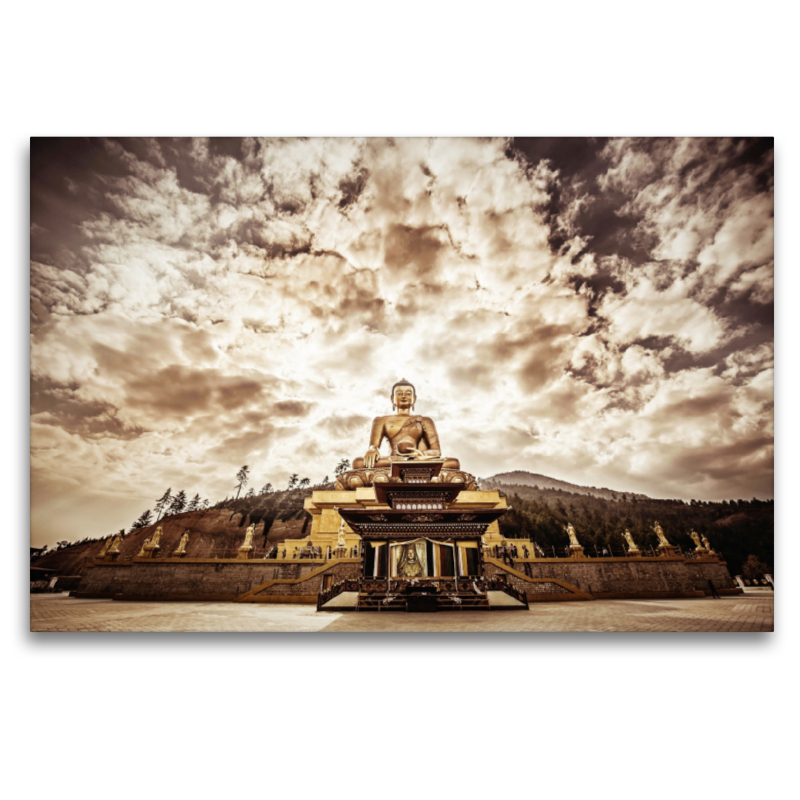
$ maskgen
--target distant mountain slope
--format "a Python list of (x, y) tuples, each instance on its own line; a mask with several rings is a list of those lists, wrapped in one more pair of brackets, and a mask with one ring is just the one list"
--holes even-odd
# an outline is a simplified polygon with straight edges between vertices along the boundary
[(621, 492), (605, 488), (589, 487), (581, 486), (542, 475), (520, 470), (502, 473), (481, 480), (481, 488), (489, 489), (496, 484), (506, 486), (524, 486), (537, 487), (541, 489), (552, 489), (587, 495), (612, 500), (627, 498), (650, 499), (647, 495), (628, 492)]

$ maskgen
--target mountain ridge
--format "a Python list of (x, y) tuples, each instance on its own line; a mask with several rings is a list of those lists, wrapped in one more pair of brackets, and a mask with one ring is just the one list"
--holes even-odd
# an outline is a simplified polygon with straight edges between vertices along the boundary
[(515, 485), (543, 489), (559, 490), (579, 494), (588, 495), (608, 500), (631, 499), (654, 499), (644, 494), (614, 490), (603, 487), (586, 487), (524, 470), (516, 470), (508, 472), (500, 473), (481, 480), (481, 488), (488, 489), (495, 485), (508, 486)]

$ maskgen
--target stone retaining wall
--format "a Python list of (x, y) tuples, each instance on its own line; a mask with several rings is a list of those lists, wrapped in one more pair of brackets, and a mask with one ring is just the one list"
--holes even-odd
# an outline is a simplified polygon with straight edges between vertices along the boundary
[[(212, 560), (143, 559), (118, 563), (97, 563), (88, 570), (75, 595), (87, 597), (116, 597), (121, 599), (176, 600), (236, 600), (242, 602), (315, 602), (327, 575), (334, 582), (358, 577), (361, 562), (352, 558), (325, 562), (313, 560), (262, 560), (256, 561)], [(709, 578), (720, 593), (742, 593), (736, 588), (724, 562), (674, 558), (538, 559), (527, 562), (531, 574), (527, 577), (526, 562), (517, 560), (513, 569), (490, 557), (485, 564), (485, 575), (504, 574), (509, 583), (527, 595), (530, 600), (586, 600), (600, 598), (697, 596), (710, 593)]]
[[(735, 592), (734, 584), (724, 561), (657, 558), (536, 559), (528, 562), (532, 579), (551, 579), (561, 581), (594, 598), (629, 597), (687, 596), (711, 593), (707, 581), (712, 580), (718, 592)], [(493, 559), (486, 559), (486, 575), (505, 573), (509, 582), (532, 599), (541, 599), (530, 596), (547, 593), (552, 584), (529, 581), (515, 573), (527, 575), (526, 562), (516, 560), (513, 570), (505, 568), (504, 564)]]
[(172, 599), (177, 600), (200, 599), (302, 602), (314, 602), (322, 587), (323, 575), (330, 574), (334, 581), (358, 576), (359, 562), (351, 560), (322, 561), (216, 561), (142, 560), (132, 562), (96, 564), (90, 568), (75, 594), (84, 597), (116, 597), (122, 599)]

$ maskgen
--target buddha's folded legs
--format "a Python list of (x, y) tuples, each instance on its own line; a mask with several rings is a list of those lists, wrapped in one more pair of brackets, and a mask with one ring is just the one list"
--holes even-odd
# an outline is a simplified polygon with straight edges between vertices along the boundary
[[(388, 457), (382, 457), (377, 460), (374, 467), (390, 467), (392, 463)], [(353, 459), (352, 465), (352, 469), (363, 469), (365, 466), (363, 457), (358, 457)]]
[[(456, 458), (445, 458), (443, 465), (443, 468), (456, 470), (460, 469), (460, 461)], [(375, 467), (378, 468), (390, 467), (392, 463), (392, 459), (388, 457), (381, 457), (375, 462)], [(363, 457), (355, 457), (352, 462), (352, 469), (363, 469), (365, 466)]]

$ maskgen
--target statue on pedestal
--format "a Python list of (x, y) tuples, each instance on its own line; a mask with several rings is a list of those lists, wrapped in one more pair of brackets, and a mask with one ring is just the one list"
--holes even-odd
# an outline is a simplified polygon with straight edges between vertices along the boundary
[[(441, 453), (438, 434), (432, 418), (420, 416), (411, 416), (416, 400), (416, 391), (412, 384), (403, 379), (393, 386), (391, 394), (394, 414), (375, 418), (372, 424), (369, 447), (363, 459), (357, 458), (353, 460), (353, 468), (361, 467), (390, 466), (393, 461), (412, 459), (416, 460), (441, 458)], [(380, 446), (384, 438), (388, 440), (391, 446), (389, 458), (380, 456)], [(444, 468), (458, 469), (460, 465), (456, 458), (445, 459)]]
[(657, 520), (654, 524), (653, 529), (657, 536), (659, 540), (659, 547), (672, 547), (666, 538), (660, 523)]
[(638, 547), (634, 541), (630, 532), (627, 528), (624, 532), (624, 537), (628, 545), (628, 555), (641, 555), (641, 552)]
[[(404, 379), (392, 386), (393, 414), (377, 417), (372, 422), (369, 444), (365, 456), (353, 458), (352, 469), (337, 477), (336, 490), (351, 489), (388, 481), (393, 462), (442, 460), (442, 467), (436, 482), (466, 483), (465, 488), (473, 488), (475, 484), (474, 476), (462, 472), (458, 458), (443, 457), (436, 427), (432, 418), (413, 414), (416, 400), (416, 391), (413, 385)], [(390, 444), (389, 456), (381, 456), (380, 447), (385, 438)]]
[(118, 532), (112, 539), (111, 545), (106, 553), (106, 557), (113, 560), (117, 559), (120, 554), (120, 546), (122, 539), (122, 532)]
[(693, 530), (689, 534), (693, 541), (695, 545), (695, 553), (699, 555), (703, 555), (707, 553), (707, 549), (704, 547), (699, 535)]
[(155, 550), (160, 549), (160, 540), (162, 533), (162, 526), (158, 526), (149, 544), (149, 550)]
[(151, 558), (155, 552), (160, 549), (160, 540), (162, 533), (162, 526), (158, 526), (153, 535), (145, 540), (140, 551), (136, 557)]
[(185, 555), (186, 549), (188, 543), (189, 537), (189, 533), (187, 529), (183, 535), (176, 550), (172, 553), (174, 557), (180, 557)]
[(571, 557), (585, 558), (584, 549), (578, 541), (575, 530), (571, 522), (564, 528), (568, 536), (570, 543), (569, 548), (571, 552)]
[(253, 549), (252, 541), (254, 535), (255, 527), (252, 523), (246, 530), (245, 539), (237, 554), (237, 559), (247, 559), (250, 553)]
[(346, 522), (342, 518), (338, 532), (337, 539), (337, 548), (346, 546), (345, 534), (346, 532)]
[(115, 537), (111, 536), (106, 541), (102, 548), (97, 557), (98, 559), (102, 559), (106, 557), (108, 551), (114, 538)]
[(659, 555), (667, 557), (674, 556), (675, 554), (675, 548), (669, 543), (659, 522), (655, 521), (652, 529), (657, 535), (659, 542), (658, 547)]
[(576, 533), (574, 527), (572, 523), (568, 523), (568, 525), (564, 528), (569, 538), (570, 542), (570, 547), (581, 547), (581, 546), (577, 539)]

